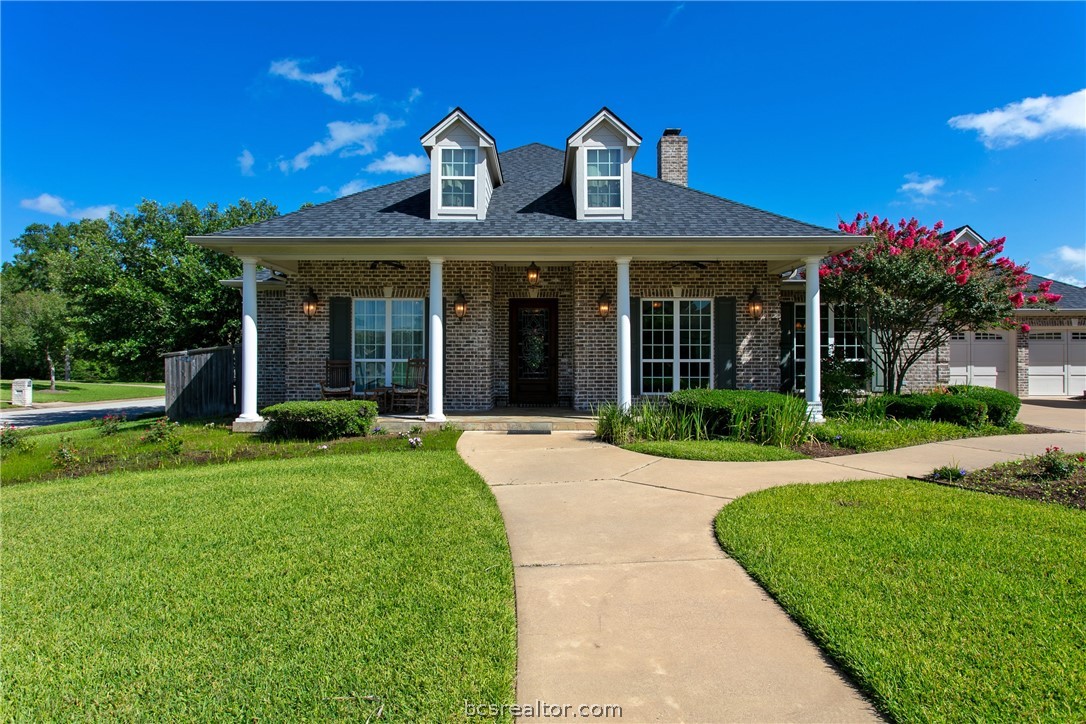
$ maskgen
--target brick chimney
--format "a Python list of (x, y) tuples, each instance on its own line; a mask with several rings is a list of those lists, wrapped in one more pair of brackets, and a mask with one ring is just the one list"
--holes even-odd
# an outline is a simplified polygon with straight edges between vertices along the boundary
[(688, 138), (681, 135), (681, 128), (669, 128), (664, 130), (663, 134), (657, 146), (658, 170), (658, 178), (668, 182), (684, 186), (688, 186)]

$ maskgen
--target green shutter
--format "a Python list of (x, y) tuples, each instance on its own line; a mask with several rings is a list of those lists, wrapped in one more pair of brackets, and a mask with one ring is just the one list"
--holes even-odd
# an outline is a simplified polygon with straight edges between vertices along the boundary
[(780, 370), (781, 378), (780, 392), (791, 393), (795, 388), (795, 303), (782, 301), (781, 306)]
[(736, 354), (737, 350), (736, 335), (736, 299), (729, 297), (717, 297), (714, 302), (714, 387), (718, 389), (736, 389)]
[(351, 330), (352, 312), (351, 307), (352, 299), (344, 297), (334, 297), (329, 300), (329, 360), (352, 360)]
[(631, 315), (631, 391), (634, 398), (638, 397), (641, 393), (641, 354), (642, 350), (641, 329), (641, 320), (640, 297), (631, 297), (630, 305)]

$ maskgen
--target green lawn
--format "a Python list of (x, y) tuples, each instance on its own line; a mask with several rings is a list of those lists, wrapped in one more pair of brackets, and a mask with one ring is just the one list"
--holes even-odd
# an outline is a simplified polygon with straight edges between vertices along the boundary
[(1086, 713), (1086, 513), (1067, 508), (903, 480), (881, 480), (776, 488), (748, 495), (723, 508), (715, 523), (723, 548), (737, 559), (871, 696), (891, 718), (901, 721), (1083, 721)]
[(974, 429), (950, 423), (925, 420), (905, 420), (856, 418), (852, 419), (828, 418), (825, 422), (813, 427), (814, 436), (819, 441), (840, 447), (851, 448), (859, 452), (879, 451), (947, 440), (994, 435), (1012, 434), (1022, 432), (1022, 428), (1016, 424), (1009, 429), (988, 425)]
[(623, 446), (627, 450), (660, 457), (694, 460), (721, 461), (770, 461), (804, 459), (806, 456), (789, 449), (724, 439), (697, 441), (641, 441), (627, 444)]
[[(381, 435), (324, 442), (298, 441), (270, 441), (254, 435), (232, 433), (228, 424), (195, 422), (178, 425), (176, 434), (181, 443), (180, 453), (171, 452), (164, 443), (144, 442), (140, 439), (153, 427), (154, 420), (138, 420), (120, 424), (117, 434), (105, 436), (88, 421), (29, 429), (27, 439), (32, 446), (28, 451), (5, 451), (0, 469), (0, 482), (4, 485), (90, 474), (181, 467), (242, 460), (336, 455), (409, 449), (409, 442), (396, 436)], [(459, 433), (454, 430), (424, 434), (424, 449), (454, 450)], [(71, 451), (77, 460), (62, 468), (54, 454), (62, 446)]]
[[(57, 382), (57, 392), (50, 392), (48, 380), (34, 380), (33, 397), (34, 404), (49, 402), (60, 402), (77, 403), (155, 397), (164, 395), (164, 383), (107, 383)], [(0, 408), (5, 409), (10, 408), (11, 392), (11, 380), (0, 381)]]
[(2, 605), (3, 719), (50, 720), (113, 718), (175, 721), (227, 719), (257, 721), (325, 720), (444, 721), (463, 719), (463, 700), (511, 704), (515, 677), (515, 613), (511, 562), (501, 516), (487, 486), (446, 444), (357, 454), (243, 462), (16, 485), (1, 490), (4, 539)]

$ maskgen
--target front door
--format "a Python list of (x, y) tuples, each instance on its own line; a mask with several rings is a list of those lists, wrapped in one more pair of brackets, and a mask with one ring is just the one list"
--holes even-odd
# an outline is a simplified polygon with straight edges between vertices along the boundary
[(558, 401), (558, 336), (557, 299), (511, 299), (510, 304), (510, 385), (510, 403), (517, 405), (555, 405)]

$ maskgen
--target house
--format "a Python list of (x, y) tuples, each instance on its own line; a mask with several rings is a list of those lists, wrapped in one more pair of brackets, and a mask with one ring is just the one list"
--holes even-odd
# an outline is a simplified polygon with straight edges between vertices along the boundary
[(950, 343), (950, 382), (954, 384), (974, 384), (995, 387), (1014, 393), (1021, 397), (1054, 396), (1077, 396), (1086, 394), (1086, 287), (1078, 287), (1034, 274), (1032, 287), (1039, 282), (1052, 281), (1051, 292), (1062, 296), (1052, 310), (1026, 306), (1016, 311), (1016, 320), (1028, 324), (1028, 331), (997, 329), (963, 332), (953, 336)]
[[(582, 411), (609, 400), (628, 406), (634, 400), (692, 386), (778, 390), (795, 371), (796, 344), (814, 347), (824, 326), (817, 271), (821, 258), (856, 245), (858, 238), (687, 188), (688, 139), (677, 129), (666, 129), (657, 143), (658, 178), (631, 170), (643, 138), (607, 107), (600, 110), (567, 137), (563, 149), (535, 143), (504, 151), (482, 125), (458, 107), (421, 136), (421, 143), (432, 160), (430, 173), (368, 190), (256, 224), (189, 240), (243, 259), (243, 379), (241, 424), (260, 422), (258, 407), (282, 400), (315, 398), (328, 360), (350, 360), (358, 389), (388, 386), (401, 380), (409, 358), (428, 359), (429, 420), (442, 420), (446, 410), (475, 411), (507, 406), (568, 406)], [(802, 385), (813, 418), (822, 416), (818, 383)], [(799, 265), (812, 273), (782, 291), (781, 274)], [(802, 374), (818, 381), (818, 357), (803, 360)]]

